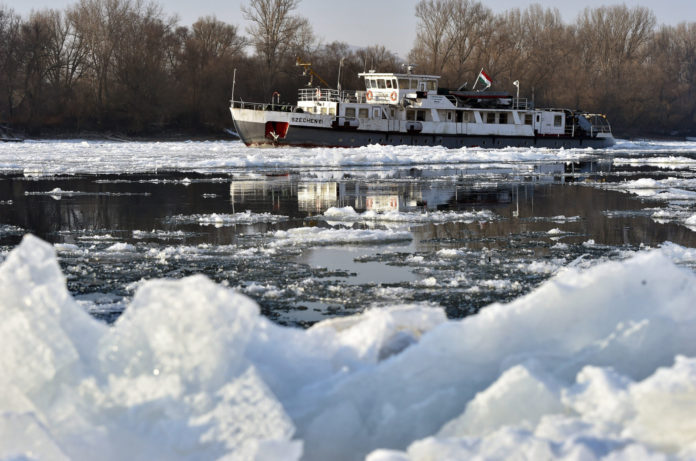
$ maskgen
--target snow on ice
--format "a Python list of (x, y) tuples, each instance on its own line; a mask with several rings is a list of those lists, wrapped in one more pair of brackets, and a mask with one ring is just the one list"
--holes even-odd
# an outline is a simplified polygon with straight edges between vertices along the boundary
[(185, 215), (178, 215), (170, 217), (170, 221), (180, 224), (193, 223), (197, 223), (202, 226), (212, 225), (217, 227), (230, 226), (241, 224), (276, 223), (290, 219), (286, 216), (268, 213), (255, 213), (249, 210), (243, 212), (230, 214), (221, 213)]
[(340, 207), (332, 207), (325, 211), (322, 217), (327, 220), (334, 222), (370, 222), (374, 221), (385, 222), (408, 223), (428, 223), (461, 222), (490, 221), (496, 218), (492, 211), (486, 210), (464, 212), (448, 211), (410, 212), (391, 211), (379, 212), (371, 210), (358, 214), (352, 206)]
[(346, 167), (368, 165), (411, 165), (445, 163), (450, 165), (462, 162), (559, 161), (577, 160), (602, 153), (629, 155), (666, 151), (672, 153), (696, 153), (696, 143), (682, 142), (637, 142), (620, 140), (614, 148), (606, 150), (580, 149), (517, 148), (495, 149), (472, 148), (450, 149), (428, 146), (371, 146), (344, 149), (318, 148), (312, 150), (312, 155), (307, 155), (303, 148), (251, 149), (236, 141), (198, 142), (120, 142), (75, 140), (71, 141), (30, 141), (15, 145), (0, 144), (0, 173), (22, 173), (27, 176), (38, 176), (85, 173), (92, 174), (157, 172), (162, 171), (227, 172), (231, 169), (255, 167), (288, 168), (312, 166)]
[(274, 240), (270, 242), (269, 247), (277, 247), (303, 245), (326, 245), (349, 244), (359, 244), (375, 242), (395, 242), (412, 240), (413, 236), (409, 231), (380, 230), (340, 229), (330, 228), (302, 227), (300, 228), (293, 228), (286, 231), (280, 230), (272, 233)]
[(662, 249), (640, 252), (625, 261), (603, 263), (587, 269), (565, 268), (534, 291), (510, 303), (489, 305), (476, 315), (449, 322), (440, 307), (411, 305), (367, 310), (364, 314), (321, 322), (306, 330), (278, 326), (261, 316), (255, 302), (200, 275), (178, 280), (155, 280), (142, 283), (122, 316), (110, 327), (90, 317), (68, 293), (52, 247), (29, 234), (0, 265), (0, 337), (0, 459), (103, 460), (141, 459), (340, 460), (507, 459), (693, 459), (696, 455), (696, 426), (692, 423), (696, 401), (696, 274), (671, 262), (696, 259), (693, 250), (669, 244)]

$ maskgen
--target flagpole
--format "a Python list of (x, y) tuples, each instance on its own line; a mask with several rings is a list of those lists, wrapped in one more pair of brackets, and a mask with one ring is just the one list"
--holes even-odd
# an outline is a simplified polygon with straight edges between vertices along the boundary
[(483, 71), (483, 67), (482, 67), (478, 75), (472, 88), (472, 91), (476, 89), (475, 88), (478, 82), (480, 76)]

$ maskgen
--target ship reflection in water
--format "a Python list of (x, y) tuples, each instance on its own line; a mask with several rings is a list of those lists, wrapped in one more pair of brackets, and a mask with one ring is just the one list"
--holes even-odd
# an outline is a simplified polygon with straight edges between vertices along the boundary
[[(469, 164), (464, 167), (323, 169), (316, 171), (242, 171), (222, 177), (172, 173), (146, 175), (86, 176), (43, 178), (4, 177), (0, 184), (0, 251), (12, 249), (28, 231), (56, 244), (69, 288), (92, 314), (112, 322), (123, 310), (140, 280), (160, 277), (177, 278), (201, 272), (256, 299), (265, 315), (284, 324), (307, 325), (328, 317), (351, 314), (370, 306), (410, 302), (427, 302), (442, 305), (451, 317), (463, 317), (490, 303), (513, 299), (528, 291), (570, 262), (614, 258), (641, 245), (657, 246), (666, 240), (696, 248), (695, 233), (679, 223), (662, 224), (651, 218), (654, 203), (645, 203), (632, 195), (596, 187), (604, 181), (624, 180), (626, 171), (615, 171), (610, 160), (574, 163)], [(408, 238), (349, 241), (334, 238), (333, 230), (395, 233)], [(297, 228), (328, 230), (328, 240), (279, 242)], [(354, 219), (337, 219), (326, 214), (333, 207)]]
[(257, 175), (252, 178), (232, 179), (230, 186), (230, 197), (233, 208), (264, 205), (267, 212), (276, 212), (286, 207), (296, 196), (298, 213), (307, 216), (318, 215), (333, 207), (351, 207), (357, 212), (372, 211), (377, 213), (392, 212), (414, 212), (460, 210), (469, 207), (498, 207), (512, 202), (521, 184), (525, 186), (572, 183), (584, 180), (599, 173), (611, 173), (611, 161), (594, 161), (578, 163), (544, 163), (513, 167), (495, 166), (465, 169), (440, 169), (435, 171), (414, 169), (388, 171), (372, 177), (369, 172), (361, 175), (337, 173), (338, 179), (307, 179), (298, 173)]

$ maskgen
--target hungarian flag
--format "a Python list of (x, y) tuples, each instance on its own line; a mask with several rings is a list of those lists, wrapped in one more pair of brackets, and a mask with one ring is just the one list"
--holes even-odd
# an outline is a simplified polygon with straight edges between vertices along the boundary
[(483, 69), (482, 68), (477, 78), (477, 83), (484, 85), (484, 89), (486, 89), (491, 86), (492, 82), (492, 79), (485, 73)]

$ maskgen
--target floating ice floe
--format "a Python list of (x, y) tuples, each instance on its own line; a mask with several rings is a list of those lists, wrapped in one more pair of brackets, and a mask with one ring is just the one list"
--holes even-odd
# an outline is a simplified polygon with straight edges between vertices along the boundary
[(148, 239), (171, 240), (182, 240), (186, 238), (194, 235), (193, 233), (181, 231), (182, 230), (174, 231), (156, 230), (154, 229), (150, 231), (134, 230), (132, 232), (133, 238), (138, 239)]
[[(237, 141), (197, 142), (119, 142), (74, 140), (70, 141), (28, 141), (15, 146), (0, 145), (0, 172), (24, 174), (28, 176), (48, 176), (70, 174), (121, 174), (166, 171), (213, 173), (228, 173), (231, 169), (248, 167), (283, 169), (323, 166), (330, 167), (344, 166), (448, 164), (480, 162), (542, 161), (568, 161), (579, 160), (608, 151), (584, 149), (511, 148), (499, 149), (468, 148), (454, 149), (427, 146), (382, 146), (374, 145), (357, 148), (314, 148), (308, 156), (307, 150), (299, 148), (252, 149)], [(632, 151), (679, 150), (696, 151), (695, 143), (675, 143), (671, 145), (643, 145), (629, 142), (619, 143), (616, 147), (629, 156)]]
[(4, 224), (0, 224), (0, 236), (9, 235), (20, 235), (24, 234), (25, 230), (20, 227), (12, 225)]
[(416, 212), (387, 211), (383, 212), (378, 212), (370, 210), (359, 214), (352, 206), (340, 207), (332, 207), (323, 213), (323, 218), (330, 221), (359, 222), (368, 222), (375, 221), (388, 222), (421, 223), (461, 222), (490, 221), (496, 219), (495, 214), (488, 210), (472, 211), (440, 211)]
[[(616, 183), (604, 186), (608, 188), (632, 193), (644, 199), (664, 201), (668, 203), (666, 208), (652, 208), (639, 211), (623, 212), (624, 215), (632, 214), (648, 214), (658, 223), (678, 222), (696, 231), (696, 222), (693, 218), (693, 209), (696, 202), (696, 180), (692, 178), (675, 178), (671, 177), (661, 180), (650, 178), (642, 178), (635, 180)], [(621, 212), (607, 212), (607, 216), (612, 217), (620, 216)]]
[(133, 245), (128, 243), (122, 242), (118, 242), (106, 248), (105, 251), (110, 252), (116, 253), (125, 252), (131, 252), (136, 251), (136, 247)]
[(199, 275), (176, 281), (142, 282), (122, 316), (110, 327), (88, 316), (68, 293), (52, 247), (28, 235), (0, 266), (0, 335), (3, 339), (0, 367), (0, 459), (114, 460), (129, 459), (349, 460), (394, 461), (433, 459), (693, 459), (696, 455), (696, 429), (693, 424), (693, 409), (696, 405), (696, 273), (674, 265), (671, 259), (694, 259), (693, 250), (666, 244), (663, 249), (641, 252), (626, 261), (603, 263), (587, 270), (565, 269), (530, 293), (508, 304), (493, 304), (460, 321), (447, 321), (441, 309), (430, 306), (398, 306), (368, 310), (364, 314), (321, 322), (307, 330), (282, 327), (262, 318), (254, 302)]
[(272, 247), (314, 245), (351, 244), (384, 243), (407, 241), (413, 239), (412, 233), (406, 231), (384, 230), (340, 229), (331, 228), (305, 227), (293, 228), (286, 231), (277, 231), (271, 234), (273, 238), (268, 245)]
[(225, 226), (231, 226), (241, 224), (276, 223), (288, 220), (288, 216), (278, 215), (267, 213), (255, 213), (247, 209), (246, 211), (232, 214), (217, 213), (207, 214), (181, 215), (173, 216), (167, 220), (169, 221), (181, 224), (193, 223), (197, 223), (203, 226), (211, 225), (220, 227)]
[(47, 195), (54, 198), (59, 199), (63, 197), (86, 196), (150, 196), (149, 192), (138, 193), (122, 192), (94, 191), (84, 192), (86, 191), (65, 191), (59, 188), (55, 188), (49, 191), (25, 191), (24, 196), (41, 195)]
[(533, 216), (535, 217), (524, 218), (525, 220), (537, 222), (540, 221), (545, 221), (557, 223), (577, 222), (581, 220), (581, 216), (572, 216), (568, 217), (564, 215), (558, 215), (550, 217), (545, 217)]
[(696, 158), (692, 158), (680, 156), (671, 156), (659, 157), (650, 156), (635, 158), (623, 158), (617, 157), (612, 160), (613, 165), (624, 165), (639, 166), (648, 165), (654, 167), (666, 169), (689, 168), (696, 168)]

